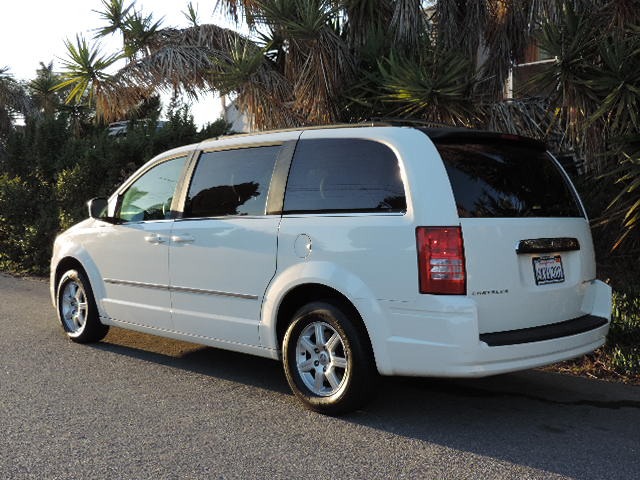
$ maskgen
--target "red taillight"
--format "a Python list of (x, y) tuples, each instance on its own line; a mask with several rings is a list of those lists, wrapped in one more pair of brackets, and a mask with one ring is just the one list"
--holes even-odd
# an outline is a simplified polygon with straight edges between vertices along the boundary
[(460, 227), (418, 227), (416, 231), (418, 252), (419, 274), (420, 293), (435, 294), (466, 294), (466, 273), (462, 234)]

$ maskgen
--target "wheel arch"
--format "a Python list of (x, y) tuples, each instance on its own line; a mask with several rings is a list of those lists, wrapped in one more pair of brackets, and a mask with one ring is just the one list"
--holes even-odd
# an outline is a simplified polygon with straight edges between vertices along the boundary
[(69, 270), (74, 269), (80, 271), (88, 278), (87, 272), (81, 262), (77, 259), (69, 256), (64, 258), (59, 261), (56, 267), (54, 277), (54, 282), (53, 287), (56, 292), (59, 285), (60, 280), (65, 272)]
[(343, 294), (335, 289), (319, 283), (306, 283), (297, 286), (288, 291), (283, 298), (278, 308), (276, 318), (276, 336), (278, 345), (282, 344), (287, 328), (293, 318), (296, 311), (304, 305), (314, 301), (329, 301), (342, 308), (352, 320), (371, 349), (371, 340), (368, 331), (360, 313), (354, 304)]
[[(265, 303), (263, 307), (263, 318), (260, 324), (260, 330), (261, 344), (274, 352), (273, 358), (281, 358), (281, 347), (287, 328), (291, 322), (296, 311), (305, 304), (315, 301), (329, 301), (344, 309), (346, 314), (354, 320), (354, 325), (362, 335), (363, 340), (366, 344), (376, 366), (382, 358), (380, 356), (383, 352), (376, 348), (376, 338), (372, 335), (374, 326), (367, 323), (373, 320), (377, 325), (378, 315), (373, 313), (370, 299), (359, 301), (352, 301), (349, 295), (317, 279), (309, 280), (298, 278), (297, 282), (285, 286), (281, 285), (277, 288), (270, 288), (265, 298)], [(364, 306), (365, 312), (361, 311)]]
[(57, 301), (56, 296), (60, 280), (66, 271), (73, 269), (77, 270), (85, 276), (89, 284), (88, 288), (90, 289), (94, 299), (100, 317), (104, 317), (101, 300), (105, 295), (104, 284), (97, 268), (89, 256), (82, 255), (83, 251), (79, 251), (80, 255), (72, 254), (75, 252), (67, 252), (52, 264), (52, 270), (50, 280), (50, 284), (51, 296), (54, 307), (57, 307)]
[[(55, 292), (55, 298), (54, 303), (60, 323), (70, 340), (77, 343), (90, 343), (102, 340), (108, 332), (109, 327), (101, 321), (91, 282), (82, 263), (73, 257), (64, 257), (58, 262), (52, 275), (52, 288)], [(75, 302), (66, 298), (63, 304), (66, 308), (60, 305), (63, 292), (67, 292), (66, 287), (70, 283), (76, 283), (76, 290), (71, 296), (75, 296)], [(80, 297), (77, 292), (81, 290)]]

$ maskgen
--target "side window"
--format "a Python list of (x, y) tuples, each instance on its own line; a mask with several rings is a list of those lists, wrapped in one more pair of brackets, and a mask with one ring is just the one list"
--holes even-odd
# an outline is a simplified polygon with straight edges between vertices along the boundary
[(189, 190), (184, 214), (185, 218), (226, 216), (231, 215), (264, 215), (270, 181), (280, 146), (268, 146), (209, 152), (202, 153), (197, 164)]
[(316, 212), (321, 213), (344, 212), (406, 212), (406, 199), (397, 158), (391, 149), (382, 143), (363, 139), (315, 139), (300, 141), (297, 146), (287, 184), (284, 206), (285, 213), (295, 213)]
[(186, 157), (178, 157), (162, 163), (152, 168), (136, 180), (124, 193), (119, 210), (118, 219), (129, 222), (170, 219), (170, 209), (175, 190), (185, 164)]

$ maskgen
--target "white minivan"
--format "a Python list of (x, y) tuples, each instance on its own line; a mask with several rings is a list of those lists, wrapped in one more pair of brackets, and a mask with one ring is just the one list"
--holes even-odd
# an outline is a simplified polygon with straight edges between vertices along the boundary
[(94, 199), (89, 203), (90, 217), (57, 237), (51, 264), (51, 295), (62, 326), (71, 340), (82, 343), (102, 340), (111, 325), (281, 360), (292, 391), (310, 409), (332, 415), (359, 407), (372, 397), (377, 375), (480, 377), (544, 365), (588, 353), (604, 343), (611, 315), (611, 287), (597, 280), (592, 240), (586, 213), (566, 173), (540, 142), (521, 137), (465, 129), (364, 125), (315, 128), (226, 137), (174, 149), (154, 158), (132, 175), (109, 199)]

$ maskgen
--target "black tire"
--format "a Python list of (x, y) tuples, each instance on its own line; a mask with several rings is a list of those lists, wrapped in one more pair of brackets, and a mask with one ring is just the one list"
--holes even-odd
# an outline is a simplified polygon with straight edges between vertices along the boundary
[(83, 272), (72, 269), (63, 274), (58, 285), (56, 299), (58, 318), (68, 337), (73, 341), (79, 343), (88, 343), (100, 341), (108, 334), (109, 327), (100, 322), (96, 305), (89, 281)]
[(335, 302), (328, 300), (309, 303), (298, 310), (287, 330), (283, 342), (283, 361), (286, 378), (293, 392), (307, 408), (316, 412), (329, 415), (335, 415), (355, 410), (371, 400), (375, 389), (377, 374), (370, 345), (364, 333), (351, 321), (344, 308)]

